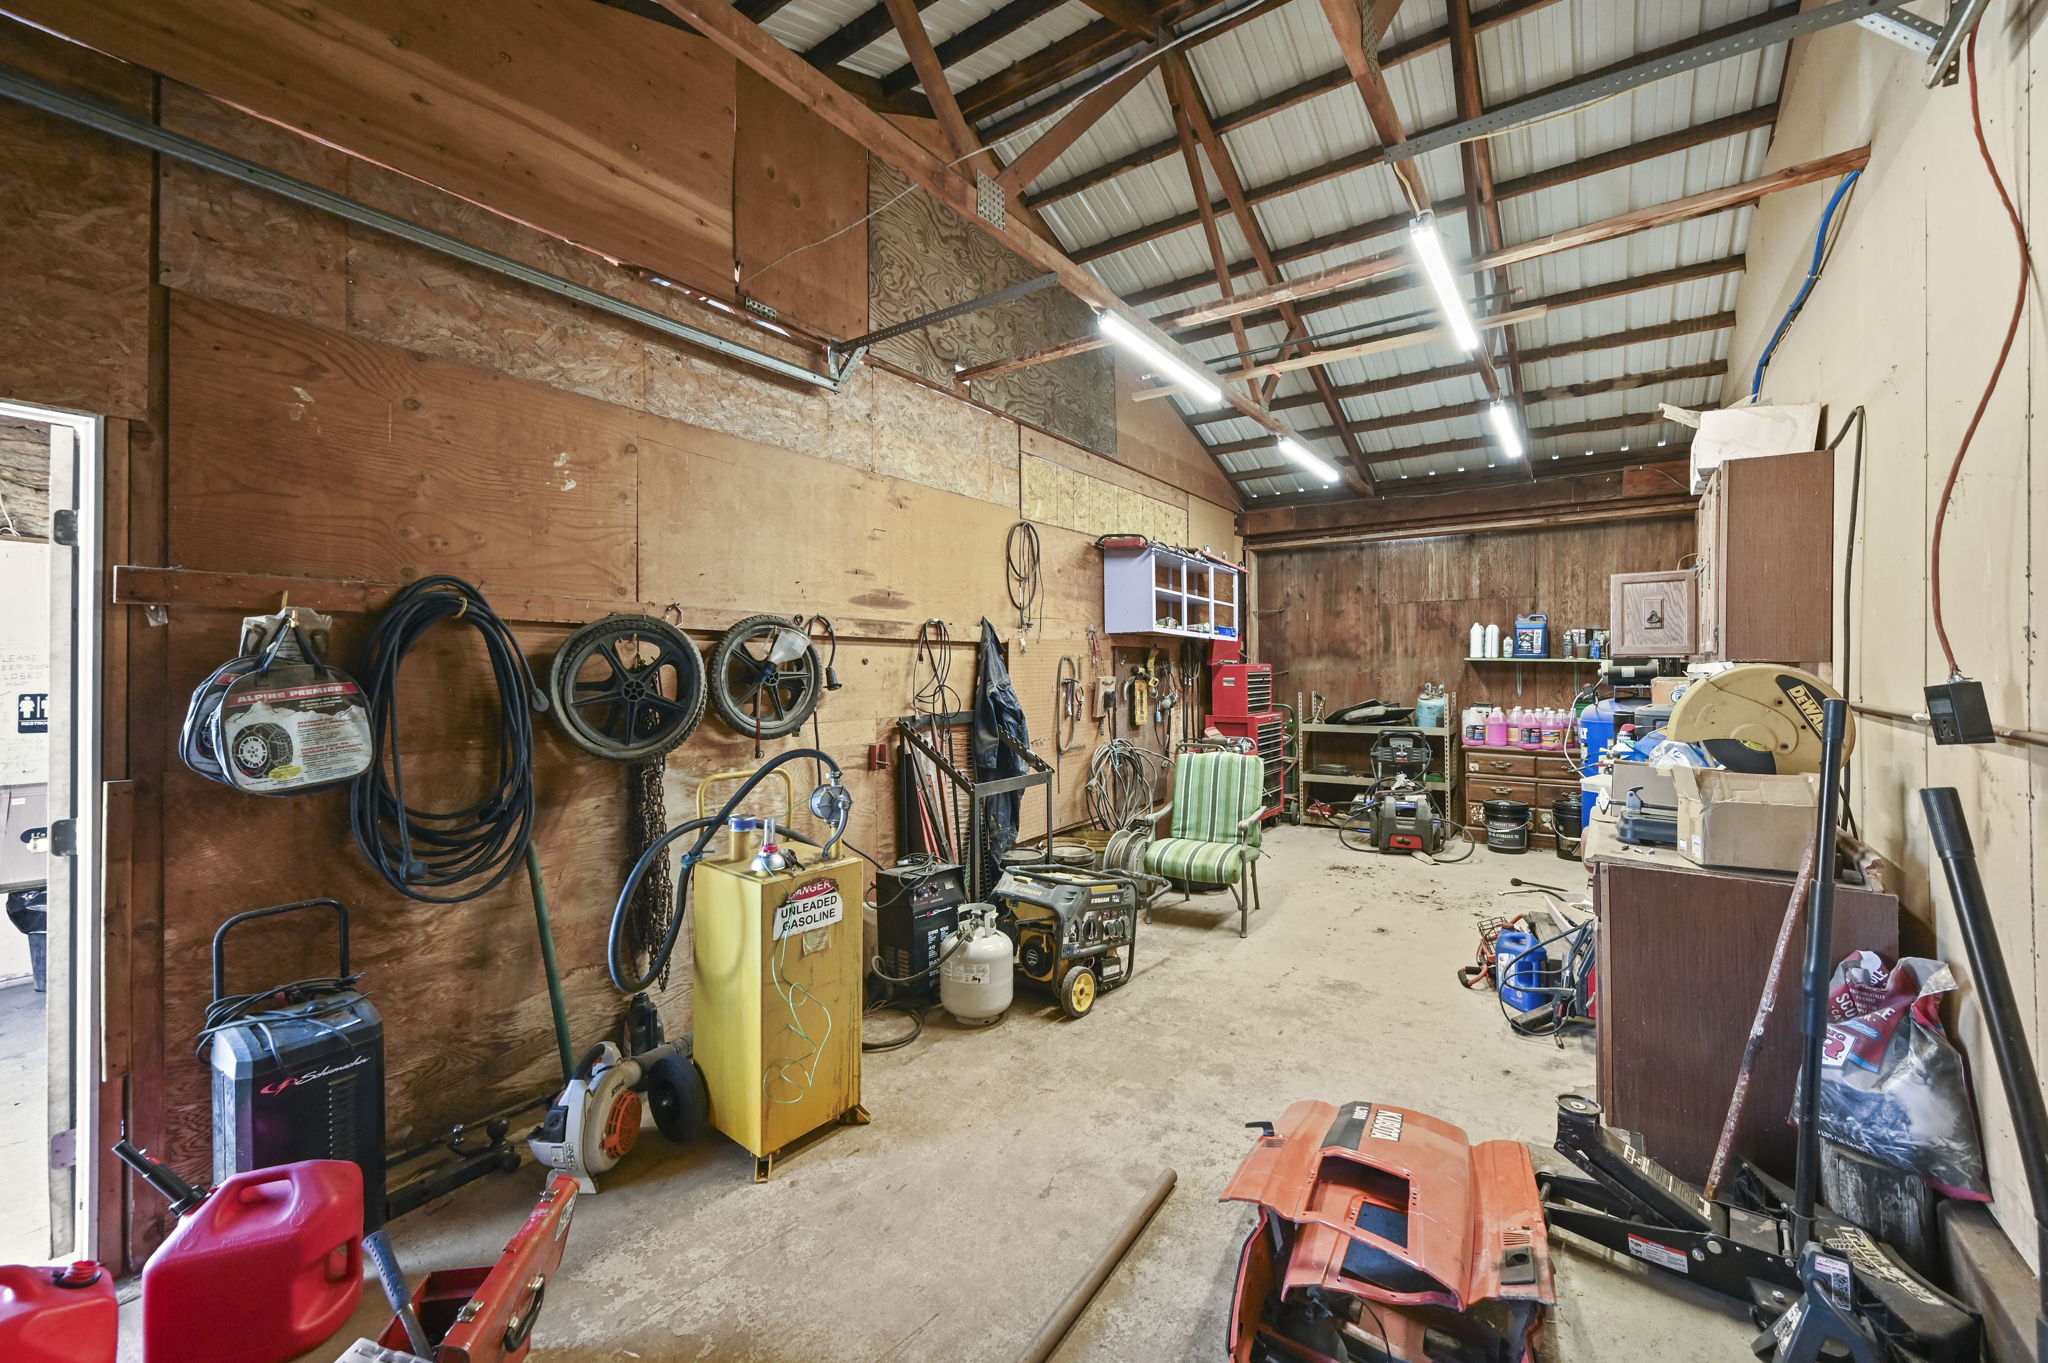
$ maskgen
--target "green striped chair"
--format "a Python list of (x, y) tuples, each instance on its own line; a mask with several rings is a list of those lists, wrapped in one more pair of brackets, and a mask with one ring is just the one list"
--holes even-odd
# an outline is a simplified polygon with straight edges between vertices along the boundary
[(1250, 910), (1260, 907), (1256, 871), (1261, 842), (1261, 817), (1264, 811), (1264, 764), (1257, 756), (1228, 752), (1183, 753), (1176, 761), (1172, 804), (1140, 817), (1155, 828), (1169, 811), (1172, 815), (1171, 836), (1150, 841), (1144, 850), (1143, 867), (1146, 872), (1187, 882), (1227, 885), (1233, 890), (1240, 916), (1240, 937), (1247, 936)]

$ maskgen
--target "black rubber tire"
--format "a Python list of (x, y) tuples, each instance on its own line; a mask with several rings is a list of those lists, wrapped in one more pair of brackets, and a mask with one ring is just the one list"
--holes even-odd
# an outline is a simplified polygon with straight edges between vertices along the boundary
[[(758, 677), (763, 664), (745, 647), (778, 629), (796, 629), (788, 617), (765, 614), (742, 619), (724, 633), (713, 648), (708, 663), (710, 704), (724, 723), (742, 737), (779, 738), (798, 731), (814, 711), (823, 688), (824, 670), (815, 646), (808, 646), (799, 658), (788, 665), (771, 665), (773, 676), (756, 682), (753, 692), (735, 695), (734, 669), (754, 668)], [(757, 716), (748, 704), (758, 705), (762, 690), (767, 689), (772, 713)]]
[(701, 1071), (692, 1059), (672, 1054), (655, 1063), (644, 1078), (641, 1087), (657, 1129), (673, 1144), (688, 1144), (700, 1136), (708, 1123), (709, 1111), (708, 1087)]
[(1064, 1014), (1071, 1019), (1079, 1019), (1090, 1013), (1100, 994), (1099, 984), (1092, 970), (1084, 965), (1075, 965), (1068, 970), (1059, 987), (1059, 1004)]
[[(702, 655), (683, 632), (664, 620), (645, 615), (614, 614), (578, 630), (557, 650), (549, 675), (549, 701), (557, 724), (572, 743), (590, 754), (612, 761), (633, 762), (659, 757), (685, 742), (701, 721), (706, 703), (706, 677)], [(607, 657), (616, 664), (615, 642), (631, 637), (656, 645), (660, 655), (651, 662), (613, 673), (612, 684), (637, 688), (630, 696), (576, 694), (600, 684), (579, 676), (592, 658)], [(673, 669), (675, 696), (668, 697), (658, 683), (660, 671)], [(637, 707), (651, 704), (658, 723), (646, 724)], [(590, 714), (593, 706), (601, 707), (602, 722)], [(641, 694), (653, 682), (653, 696)]]

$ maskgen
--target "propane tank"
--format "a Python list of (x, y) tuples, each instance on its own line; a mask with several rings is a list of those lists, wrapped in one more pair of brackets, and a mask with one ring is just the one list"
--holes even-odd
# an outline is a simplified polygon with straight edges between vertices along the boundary
[(998, 1022), (1013, 1000), (1014, 984), (1011, 940), (996, 926), (997, 908), (988, 904), (965, 904), (959, 909), (959, 929), (941, 944), (940, 1003), (955, 1020), (971, 1027)]

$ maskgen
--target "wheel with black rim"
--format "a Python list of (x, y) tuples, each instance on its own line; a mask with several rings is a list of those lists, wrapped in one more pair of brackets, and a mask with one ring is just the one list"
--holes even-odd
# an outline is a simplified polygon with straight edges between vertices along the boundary
[(782, 737), (799, 730), (817, 706), (824, 675), (819, 655), (806, 636), (786, 616), (760, 615), (741, 620), (725, 632), (713, 649), (709, 662), (710, 703), (721, 719), (739, 735), (764, 739)]
[(686, 740), (702, 719), (706, 698), (705, 665), (696, 647), (680, 630), (661, 619), (642, 615), (613, 615), (576, 631), (555, 655), (549, 678), (551, 709), (568, 739), (593, 756), (630, 763), (665, 754)]
[(1059, 1004), (1067, 1017), (1077, 1019), (1086, 1015), (1092, 1010), (1098, 995), (1098, 982), (1093, 972), (1084, 965), (1076, 965), (1070, 969), (1062, 981), (1059, 992)]
[(702, 1073), (692, 1059), (678, 1055), (669, 1055), (653, 1064), (643, 1082), (643, 1089), (657, 1129), (671, 1143), (688, 1144), (702, 1133), (709, 1116), (708, 1086)]

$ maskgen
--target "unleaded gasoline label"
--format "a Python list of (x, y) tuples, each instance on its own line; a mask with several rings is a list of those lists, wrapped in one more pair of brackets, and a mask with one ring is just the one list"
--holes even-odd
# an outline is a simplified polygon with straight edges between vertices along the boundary
[(775, 911), (772, 940), (782, 939), (839, 923), (844, 917), (844, 902), (834, 881), (821, 878), (799, 887)]

